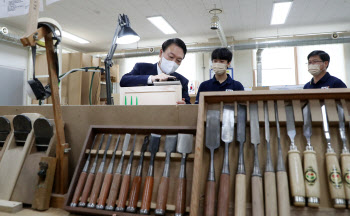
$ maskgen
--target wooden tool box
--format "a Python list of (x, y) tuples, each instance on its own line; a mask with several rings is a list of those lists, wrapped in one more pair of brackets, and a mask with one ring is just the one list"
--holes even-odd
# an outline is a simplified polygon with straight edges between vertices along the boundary
[[(325, 156), (327, 144), (325, 140), (322, 125), (322, 116), (321, 112), (320, 101), (324, 101), (327, 107), (328, 118), (330, 127), (331, 139), (332, 145), (339, 160), (342, 146), (339, 134), (337, 109), (336, 108), (336, 100), (342, 104), (344, 109), (347, 139), (350, 139), (349, 127), (350, 95), (350, 89), (328, 89), (326, 90), (304, 90), (282, 91), (262, 91), (228, 92), (203, 92), (200, 96), (197, 124), (197, 130), (191, 200), (190, 216), (199, 216), (203, 215), (205, 191), (206, 182), (208, 174), (210, 158), (210, 152), (205, 146), (205, 136), (206, 118), (207, 110), (212, 109), (221, 111), (221, 117), (224, 104), (233, 104), (235, 107), (235, 116), (237, 116), (237, 103), (243, 103), (247, 105), (247, 112), (246, 141), (244, 145), (244, 157), (246, 173), (246, 177), (247, 215), (251, 215), (251, 177), (253, 166), (254, 147), (250, 142), (249, 117), (249, 102), (258, 102), (258, 106), (260, 129), (259, 159), (261, 172), (264, 174), (266, 159), (266, 146), (264, 128), (264, 112), (263, 101), (268, 103), (270, 127), (270, 139), (272, 159), (275, 171), (277, 162), (277, 144), (274, 101), (277, 101), (278, 106), (279, 120), (281, 128), (281, 142), (284, 162), (288, 175), (287, 154), (289, 149), (290, 141), (286, 131), (286, 121), (285, 102), (290, 102), (293, 104), (296, 129), (295, 143), (298, 148), (302, 159), (306, 144), (306, 140), (303, 134), (303, 127), (302, 107), (306, 102), (310, 103), (312, 119), (312, 132), (311, 143), (316, 152), (321, 189), (320, 202), (320, 208), (300, 207), (291, 206), (291, 215), (350, 215), (350, 209), (334, 209), (332, 206), (328, 186), (325, 160)], [(230, 189), (229, 215), (234, 215), (235, 179), (237, 168), (239, 146), (236, 140), (236, 120), (235, 127), (234, 142), (230, 144), (229, 150), (230, 180), (229, 191)], [(215, 152), (214, 160), (215, 168), (216, 190), (216, 202), (218, 192), (221, 170), (223, 162), (224, 144), (222, 141), (221, 146)]]
[[(138, 163), (140, 154), (140, 150), (145, 136), (153, 133), (161, 135), (160, 147), (155, 159), (154, 170), (154, 182), (151, 209), (151, 215), (154, 215), (154, 210), (156, 206), (157, 195), (158, 189), (164, 166), (165, 160), (164, 144), (166, 135), (182, 133), (193, 134), (195, 140), (196, 131), (196, 127), (187, 127), (181, 126), (177, 127), (173, 126), (157, 127), (151, 126), (147, 127), (143, 126), (91, 126), (89, 130), (83, 147), (80, 156), (78, 164), (76, 168), (65, 200), (64, 209), (70, 212), (93, 215), (138, 215), (130, 213), (92, 209), (85, 207), (70, 207), (70, 205), (79, 177), (87, 158), (95, 136), (98, 135), (98, 137), (94, 148), (91, 152), (91, 158), (89, 170), (93, 163), (93, 159), (97, 152), (97, 148), (102, 134), (106, 134), (100, 151), (98, 152), (99, 158), (97, 165), (99, 166), (105, 150), (108, 135), (112, 133), (112, 141), (108, 150), (106, 163), (104, 171), (105, 172), (111, 159), (118, 135), (121, 135), (113, 171), (114, 174), (121, 156), (121, 151), (123, 144), (125, 134), (128, 133), (132, 135), (129, 143), (128, 150), (125, 154), (122, 175), (124, 173), (130, 154), (130, 150), (133, 144), (134, 134), (137, 134), (133, 163), (132, 162), (131, 182), (134, 177)], [(171, 153), (170, 172), (170, 180), (168, 196), (167, 212), (173, 216), (175, 208), (176, 184), (179, 175), (181, 159), (182, 155), (178, 153)], [(188, 212), (190, 208), (194, 158), (194, 154), (189, 154), (187, 157), (186, 170), (187, 185), (186, 200), (186, 211)], [(150, 154), (147, 149), (145, 154), (142, 172), (142, 181), (138, 205), (140, 208), (144, 182), (147, 174), (150, 158)]]

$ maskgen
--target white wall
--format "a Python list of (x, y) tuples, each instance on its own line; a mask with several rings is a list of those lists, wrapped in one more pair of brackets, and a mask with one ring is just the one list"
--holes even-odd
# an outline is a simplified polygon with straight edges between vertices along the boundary
[(234, 79), (242, 83), (242, 84), (245, 88), (254, 86), (253, 85), (253, 75), (252, 54), (252, 50), (238, 50), (233, 52), (234, 56), (233, 59), (234, 65), (233, 63), (234, 71)]
[(350, 44), (346, 43), (348, 44), (344, 44), (344, 55), (345, 71), (345, 79), (343, 80), (349, 89), (350, 87)]

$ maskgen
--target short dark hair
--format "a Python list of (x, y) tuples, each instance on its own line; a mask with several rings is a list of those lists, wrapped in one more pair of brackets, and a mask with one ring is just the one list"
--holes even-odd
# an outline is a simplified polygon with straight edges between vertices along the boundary
[(233, 54), (232, 53), (229, 49), (225, 48), (219, 48), (215, 49), (212, 53), (211, 58), (212, 62), (214, 59), (227, 60), (228, 63), (231, 62)]
[(169, 39), (165, 41), (162, 45), (162, 50), (165, 51), (170, 45), (175, 44), (181, 48), (182, 48), (183, 52), (184, 52), (184, 56), (186, 55), (187, 49), (185, 44), (181, 39), (177, 38), (171, 38), (173, 39)]
[(316, 51), (312, 51), (308, 56), (307, 59), (308, 61), (310, 57), (315, 56), (319, 56), (320, 58), (323, 62), (328, 61), (329, 64), (330, 60), (330, 56), (325, 52), (321, 50), (314, 50)]

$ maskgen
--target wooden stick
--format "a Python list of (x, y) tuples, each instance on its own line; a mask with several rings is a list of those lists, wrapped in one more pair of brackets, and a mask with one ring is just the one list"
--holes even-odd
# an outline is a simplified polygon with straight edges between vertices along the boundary
[(220, 181), (218, 199), (218, 204), (217, 215), (220, 216), (228, 216), (229, 202), (229, 185), (230, 175), (228, 174), (222, 173), (220, 177)]

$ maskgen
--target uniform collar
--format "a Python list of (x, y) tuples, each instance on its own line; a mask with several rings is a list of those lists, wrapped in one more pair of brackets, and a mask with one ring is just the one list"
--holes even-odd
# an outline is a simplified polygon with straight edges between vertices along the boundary
[(327, 71), (326, 74), (315, 84), (314, 82), (314, 78), (311, 79), (310, 84), (310, 85), (314, 85), (321, 83), (325, 83), (330, 76), (330, 75)]
[(220, 83), (221, 82), (217, 81), (215, 75), (213, 76), (212, 81), (214, 84), (216, 82), (221, 85), (229, 84), (233, 83), (233, 79), (231, 78), (229, 74), (227, 74), (227, 78), (224, 82)]

